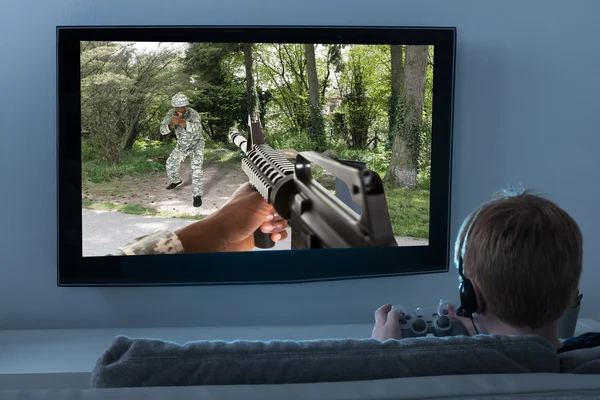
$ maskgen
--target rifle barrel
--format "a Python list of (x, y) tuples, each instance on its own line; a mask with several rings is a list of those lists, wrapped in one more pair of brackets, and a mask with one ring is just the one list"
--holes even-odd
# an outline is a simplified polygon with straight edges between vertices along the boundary
[(247, 154), (247, 141), (245, 137), (241, 134), (237, 132), (231, 132), (229, 135), (233, 143), (241, 149), (244, 154)]

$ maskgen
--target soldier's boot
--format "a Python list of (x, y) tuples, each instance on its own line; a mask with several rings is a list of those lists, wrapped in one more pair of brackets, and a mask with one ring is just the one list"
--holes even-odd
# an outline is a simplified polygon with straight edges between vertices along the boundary
[(174, 189), (179, 186), (184, 182), (180, 181), (177, 183), (172, 183), (165, 188), (168, 190), (170, 190)]
[(200, 207), (202, 204), (202, 200), (201, 196), (194, 196), (193, 205), (195, 207)]

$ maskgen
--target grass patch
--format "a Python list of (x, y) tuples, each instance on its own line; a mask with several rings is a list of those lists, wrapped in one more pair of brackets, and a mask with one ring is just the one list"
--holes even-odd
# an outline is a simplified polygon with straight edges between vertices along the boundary
[(399, 236), (407, 236), (415, 238), (429, 239), (430, 195), (429, 190), (396, 188), (387, 185), (385, 189), (386, 197), (389, 213), (394, 235)]
[(82, 180), (92, 183), (100, 183), (109, 182), (112, 178), (127, 175), (133, 175), (165, 170), (164, 162), (176, 144), (169, 142), (139, 140), (135, 142), (132, 149), (122, 152), (120, 156), (120, 163), (115, 165), (108, 163), (101, 150), (90, 144), (88, 140), (82, 139)]
[(120, 204), (108, 202), (99, 202), (86, 199), (82, 199), (82, 208), (95, 210), (118, 211), (126, 214), (150, 216), (158, 216), (162, 217), (175, 218), (200, 220), (206, 217), (203, 215), (196, 215), (160, 212), (153, 208), (140, 206), (135, 204)]
[(82, 199), (82, 208), (100, 210), (120, 211), (124, 213), (138, 215), (157, 215), (158, 213), (156, 209), (155, 209), (134, 204), (119, 204), (107, 202), (98, 202), (86, 199)]
[(215, 149), (207, 148), (205, 150), (205, 163), (210, 163), (214, 162), (225, 163), (240, 164), (242, 157), (242, 153), (238, 149), (237, 151), (230, 149), (221, 147), (223, 148), (213, 148)]
[[(165, 162), (175, 147), (176, 141), (168, 141), (164, 142), (141, 139), (135, 142), (132, 149), (122, 152), (120, 156), (120, 163), (116, 165), (111, 164), (107, 162), (101, 150), (93, 146), (88, 140), (82, 139), (82, 178), (84, 182), (93, 183), (104, 183), (109, 182), (114, 178), (126, 175), (140, 175), (152, 172), (165, 171)], [(204, 163), (239, 163), (242, 157), (241, 152), (234, 145), (221, 143), (216, 144), (210, 143), (205, 146)]]

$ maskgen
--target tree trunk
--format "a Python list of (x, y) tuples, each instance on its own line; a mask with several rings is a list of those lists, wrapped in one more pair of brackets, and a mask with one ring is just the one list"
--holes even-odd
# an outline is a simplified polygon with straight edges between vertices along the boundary
[(253, 71), (253, 60), (252, 43), (244, 43), (243, 46), (244, 59), (245, 63), (246, 87), (247, 109), (248, 114), (254, 122), (260, 118), (260, 107)]
[(407, 96), (413, 104), (410, 110), (413, 114), (411, 115), (416, 118), (418, 122), (422, 122), (423, 118), (424, 97), (426, 86), (426, 75), (428, 59), (428, 46), (407, 46), (405, 72), (405, 80), (404, 85)]
[(422, 121), (428, 54), (428, 46), (406, 46), (406, 56), (405, 65), (403, 69), (398, 66), (402, 56), (398, 49), (392, 49), (398, 46), (391, 46), (392, 58), (392, 97), (390, 103), (390, 137), (393, 138), (392, 152), (389, 167), (385, 179), (401, 187), (414, 188), (418, 183), (417, 177), (420, 146), (420, 128)]
[(324, 121), (321, 108), (319, 84), (318, 79), (316, 64), (315, 48), (314, 44), (305, 44), (306, 69), (307, 71), (310, 102), (310, 114), (311, 120), (310, 135), (317, 147), (317, 151), (323, 151), (325, 143)]
[(403, 52), (402, 45), (390, 45), (391, 59), (391, 63), (392, 85), (392, 92), (397, 94), (401, 92), (404, 82), (404, 73), (403, 56)]
[(389, 119), (389, 132), (390, 144), (393, 143), (394, 139), (398, 130), (397, 124), (399, 119), (398, 112), (399, 112), (398, 103), (403, 90), (404, 80), (403, 51), (403, 45), (390, 45), (391, 61), (391, 91), (390, 106), (388, 115)]

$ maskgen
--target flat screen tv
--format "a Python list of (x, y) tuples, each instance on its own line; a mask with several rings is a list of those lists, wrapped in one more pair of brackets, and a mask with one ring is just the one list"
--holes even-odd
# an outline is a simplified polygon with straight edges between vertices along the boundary
[[(60, 26), (57, 31), (58, 286), (186, 285), (291, 283), (440, 272), (448, 270), (453, 105), (456, 33), (454, 28), (305, 26)], [(250, 182), (290, 223), (286, 240), (247, 251), (140, 255), (117, 255), (117, 249), (135, 239), (162, 229), (173, 232), (217, 212), (237, 188)], [(257, 171), (269, 162), (273, 169)]]

